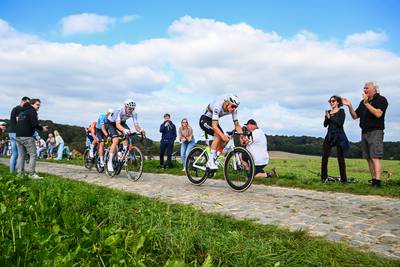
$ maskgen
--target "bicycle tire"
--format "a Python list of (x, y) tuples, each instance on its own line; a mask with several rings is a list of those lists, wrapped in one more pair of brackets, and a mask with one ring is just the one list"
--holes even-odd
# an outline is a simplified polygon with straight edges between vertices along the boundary
[(231, 151), (228, 154), (224, 163), (224, 177), (228, 184), (233, 190), (238, 192), (242, 192), (248, 189), (251, 185), (253, 183), (255, 167), (254, 166), (254, 160), (252, 156), (249, 151), (244, 148), (240, 147), (236, 147)]
[[(186, 160), (185, 169), (186, 175), (191, 183), (195, 185), (201, 185), (208, 179), (206, 165), (208, 161), (208, 153), (203, 153), (204, 149), (200, 147), (194, 147), (189, 153)], [(196, 160), (198, 162), (197, 163), (200, 167), (204, 167), (206, 169), (202, 170), (201, 168), (194, 167), (193, 165)], [(201, 158), (200, 159), (197, 157), (201, 156)]]
[(128, 155), (127, 156), (125, 166), (126, 173), (129, 179), (135, 181), (139, 180), (141, 178), (143, 171), (144, 159), (143, 154), (139, 148), (135, 146), (130, 150)]
[(91, 170), (93, 166), (93, 162), (91, 158), (90, 160), (89, 153), (89, 149), (86, 149), (83, 156), (83, 160), (85, 168), (86, 168), (90, 170)]

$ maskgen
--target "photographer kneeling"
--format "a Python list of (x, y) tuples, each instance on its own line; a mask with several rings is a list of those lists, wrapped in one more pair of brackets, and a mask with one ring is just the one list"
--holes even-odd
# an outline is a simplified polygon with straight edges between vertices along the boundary
[(277, 175), (273, 169), (273, 174), (264, 172), (264, 168), (269, 162), (269, 155), (267, 149), (267, 139), (263, 131), (259, 129), (255, 120), (251, 119), (245, 124), (247, 131), (251, 132), (250, 138), (246, 138), (243, 144), (253, 157), (255, 166), (255, 177), (263, 177), (267, 178)]

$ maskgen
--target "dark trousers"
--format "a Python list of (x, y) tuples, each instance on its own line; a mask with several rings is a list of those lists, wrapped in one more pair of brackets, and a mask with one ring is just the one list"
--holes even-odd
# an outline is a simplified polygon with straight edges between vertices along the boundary
[(171, 168), (173, 167), (171, 158), (172, 158), (173, 149), (174, 141), (172, 140), (161, 140), (160, 145), (160, 155), (159, 153), (160, 159), (160, 165), (163, 166), (164, 164), (164, 156), (166, 150), (167, 152), (167, 161), (166, 165)]
[[(329, 143), (329, 141), (326, 137), (323, 144), (323, 153), (321, 167), (321, 179), (323, 180), (327, 179), (328, 175), (327, 164), (328, 166), (328, 159), (330, 155), (331, 150), (333, 146)], [(337, 149), (337, 159), (338, 161), (341, 180), (343, 182), (347, 181), (346, 171), (346, 167), (345, 163), (343, 150), (340, 145), (334, 145)]]

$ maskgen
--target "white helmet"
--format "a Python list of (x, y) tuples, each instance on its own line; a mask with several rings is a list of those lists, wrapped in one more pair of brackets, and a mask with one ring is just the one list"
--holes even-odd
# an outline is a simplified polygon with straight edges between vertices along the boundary
[(125, 107), (130, 108), (134, 108), (136, 107), (136, 103), (131, 99), (126, 99), (124, 103)]
[(108, 115), (112, 114), (114, 111), (112, 108), (109, 108), (106, 113)]
[(238, 96), (234, 94), (231, 94), (227, 96), (226, 97), (224, 100), (236, 105), (237, 106), (239, 106), (240, 102), (239, 98)]

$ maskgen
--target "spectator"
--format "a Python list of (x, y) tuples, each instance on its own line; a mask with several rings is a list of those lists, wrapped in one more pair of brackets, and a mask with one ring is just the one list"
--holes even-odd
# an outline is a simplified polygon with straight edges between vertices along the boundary
[[(175, 126), (170, 119), (170, 115), (167, 113), (165, 114), (164, 115), (164, 121), (161, 125), (160, 127), (160, 131), (162, 135), (160, 143), (160, 167), (164, 168), (168, 167), (169, 168), (173, 168), (172, 159), (173, 148), (174, 142), (177, 136), (176, 128)], [(164, 158), (165, 150), (167, 150), (167, 162), (165, 166), (164, 164)]]
[(48, 149), (48, 158), (46, 159), (52, 159), (54, 156), (54, 150), (56, 143), (54, 136), (52, 133), (49, 133), (48, 135), (48, 139), (46, 141)]
[(181, 171), (185, 171), (186, 158), (189, 152), (193, 147), (195, 145), (195, 141), (193, 137), (193, 131), (192, 127), (188, 124), (188, 120), (185, 118), (181, 120), (181, 125), (179, 129), (179, 139), (182, 143), (181, 148), (181, 157), (183, 166), (183, 170)]
[(42, 153), (46, 151), (46, 142), (39, 136), (36, 137), (37, 151), (37, 156), (39, 159), (42, 155)]
[(343, 105), (341, 97), (334, 95), (328, 101), (332, 109), (326, 111), (325, 114), (324, 127), (328, 127), (328, 130), (324, 140), (323, 147), (323, 154), (321, 164), (321, 180), (326, 181), (328, 177), (328, 172), (327, 168), (329, 156), (331, 151), (332, 147), (336, 146), (337, 152), (337, 158), (339, 166), (340, 175), (340, 179), (342, 183), (347, 183), (346, 168), (344, 154), (349, 148), (349, 143), (345, 133), (343, 127), (345, 120), (345, 114), (344, 110), (340, 108)]
[(365, 84), (363, 90), (363, 98), (359, 104), (358, 108), (354, 110), (350, 101), (346, 99), (342, 100), (344, 105), (348, 106), (349, 111), (353, 119), (361, 118), (359, 124), (362, 133), (361, 138), (361, 149), (363, 158), (367, 160), (372, 180), (372, 187), (381, 187), (381, 170), (382, 172), (381, 160), (383, 156), (383, 143), (385, 124), (384, 126), (385, 119), (385, 115), (388, 104), (387, 99), (379, 94), (379, 87), (376, 82), (370, 81)]
[(269, 155), (267, 149), (267, 140), (265, 135), (263, 131), (259, 129), (255, 120), (251, 119), (245, 124), (248, 131), (251, 132), (251, 139), (245, 139), (244, 144), (246, 145), (246, 149), (250, 152), (253, 157), (255, 166), (255, 171), (254, 173), (255, 177), (271, 177), (276, 175), (274, 169), (272, 173), (265, 173), (264, 168), (269, 162)]
[(37, 157), (35, 142), (33, 136), (35, 130), (47, 131), (47, 128), (39, 125), (38, 117), (37, 112), (39, 110), (41, 103), (39, 99), (32, 99), (29, 103), (25, 103), (22, 109), (18, 115), (18, 118), (16, 126), (16, 140), (18, 148), (18, 154), (17, 169), (18, 175), (23, 175), (25, 162), (25, 156), (27, 152), (30, 158), (28, 168), (28, 174), (30, 178), (35, 179), (43, 179), (35, 173), (36, 160), (36, 155)]
[(57, 130), (54, 131), (55, 140), (56, 142), (55, 147), (57, 147), (57, 156), (56, 160), (62, 160), (63, 153), (64, 149), (64, 141)]
[(2, 121), (0, 123), (0, 134), (4, 133), (6, 129), (6, 123)]
[(11, 144), (11, 148), (10, 169), (10, 173), (12, 173), (15, 171), (17, 162), (18, 154), (18, 150), (16, 140), (16, 127), (18, 114), (21, 112), (22, 108), (25, 103), (29, 103), (30, 99), (30, 98), (25, 96), (20, 100), (20, 104), (14, 107), (11, 112), (10, 117), (9, 137), (10, 139)]

